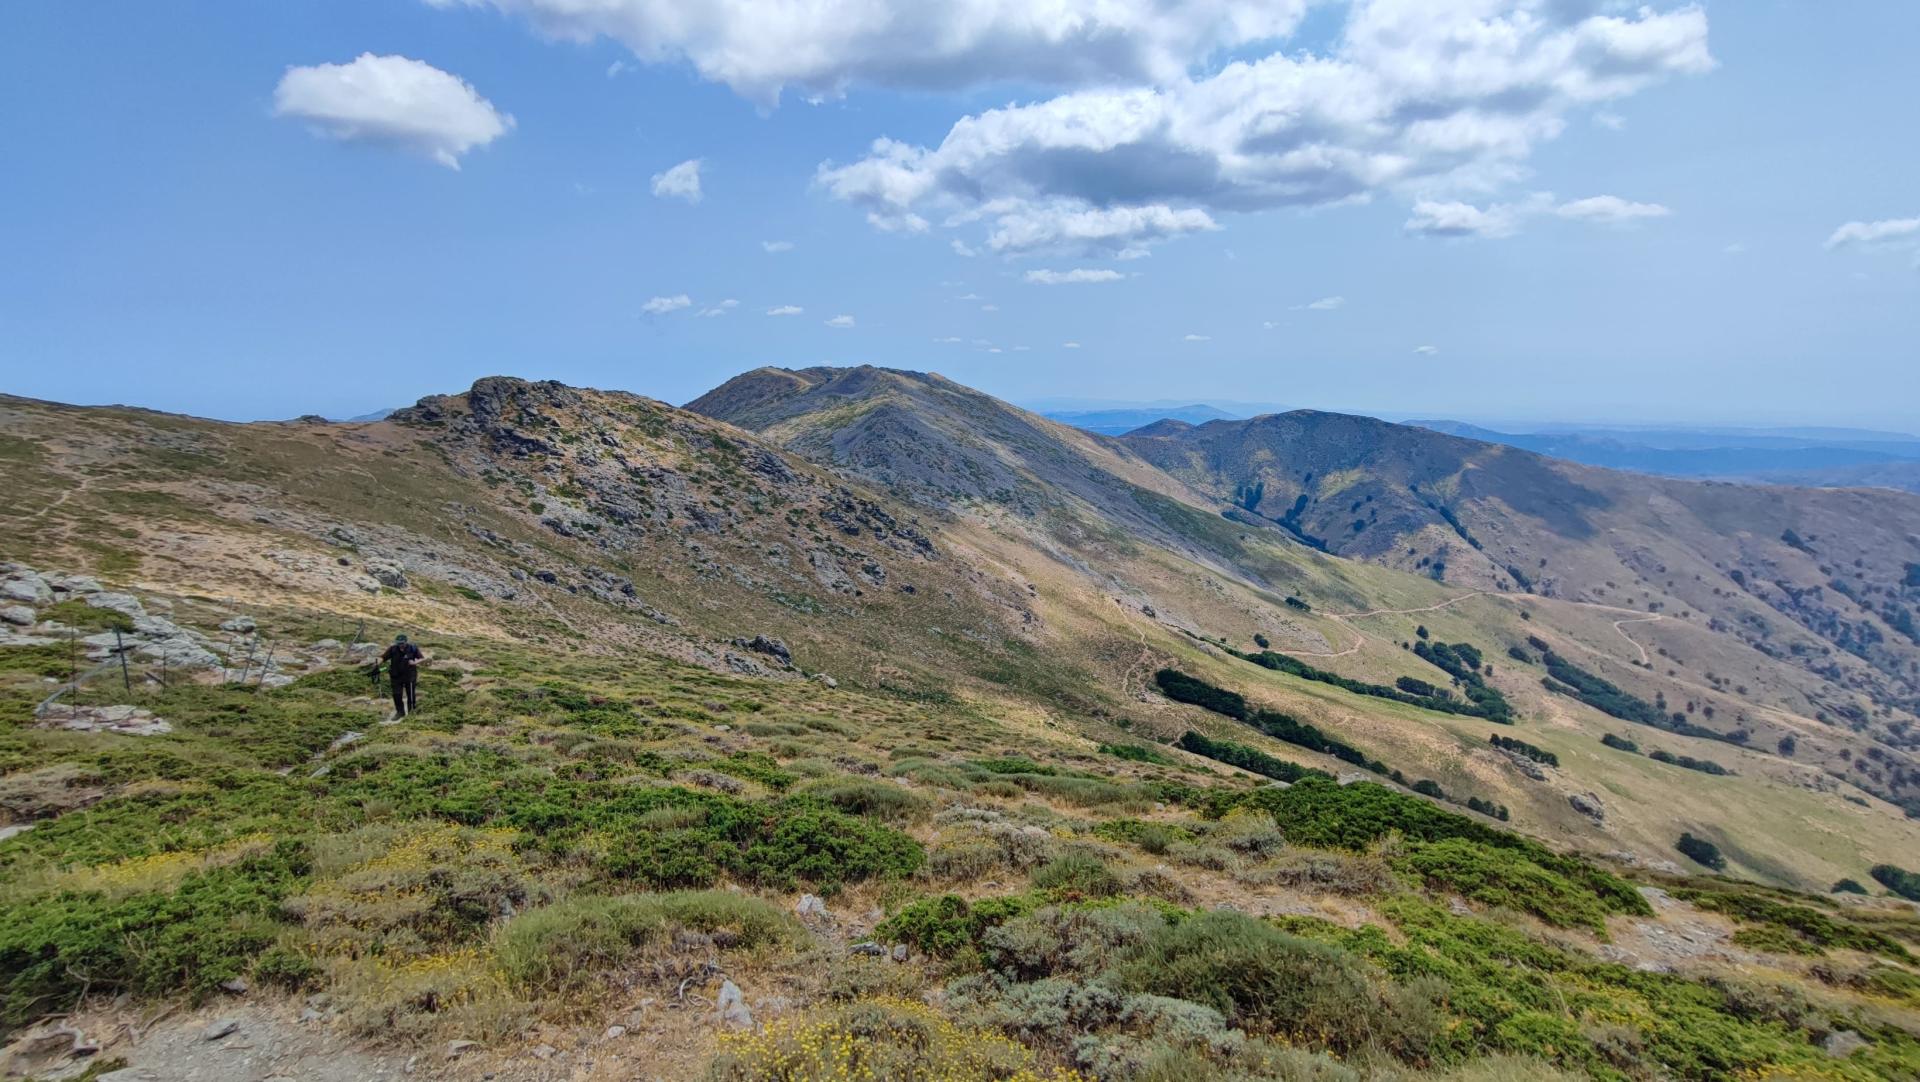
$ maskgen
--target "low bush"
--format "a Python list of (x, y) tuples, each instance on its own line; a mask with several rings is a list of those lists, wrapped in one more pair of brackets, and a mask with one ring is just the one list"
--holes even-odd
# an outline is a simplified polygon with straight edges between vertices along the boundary
[(1688, 833), (1683, 833), (1676, 842), (1675, 847), (1678, 852), (1701, 865), (1717, 871), (1724, 871), (1727, 865), (1724, 857), (1717, 846), (1711, 842)]
[(760, 1031), (723, 1036), (720, 1053), (708, 1071), (708, 1082), (842, 1082), (853, 1078), (903, 1082), (1071, 1082), (1080, 1076), (1064, 1069), (1045, 1071), (1036, 1066), (1031, 1052), (1003, 1036), (955, 1025), (921, 1002), (877, 997), (778, 1020)]
[(1081, 849), (1070, 849), (1033, 871), (1029, 879), (1034, 888), (1063, 898), (1102, 898), (1120, 893), (1122, 889), (1121, 879), (1097, 854)]
[(1877, 864), (1870, 869), (1870, 876), (1890, 891), (1909, 900), (1920, 902), (1920, 873), (1912, 872), (1891, 864)]
[(541, 994), (571, 988), (627, 965), (641, 950), (670, 940), (679, 931), (688, 930), (710, 935), (719, 947), (749, 949), (787, 940), (799, 930), (793, 918), (769, 903), (748, 896), (719, 891), (689, 891), (658, 894), (576, 897), (521, 913), (501, 927), (493, 942), (501, 970), (519, 987)]
[(1219, 911), (1197, 915), (1154, 933), (1118, 975), (1123, 987), (1194, 1002), (1212, 1008), (1249, 1033), (1275, 1035), (1345, 1053), (1379, 1042), (1392, 1027), (1383, 1017), (1391, 1012), (1376, 991), (1363, 961), (1345, 950), (1289, 935), (1255, 919), (1233, 912)]
[(811, 783), (800, 790), (800, 794), (823, 802), (845, 813), (893, 823), (914, 822), (925, 819), (931, 810), (931, 803), (924, 797), (899, 784), (841, 775)]
[(956, 895), (948, 894), (917, 899), (884, 920), (876, 928), (876, 934), (886, 941), (908, 943), (924, 953), (938, 957), (950, 957), (978, 945), (984, 933), (1006, 921), (1032, 910), (1039, 904), (1032, 896), (1024, 895), (985, 899), (970, 903)]

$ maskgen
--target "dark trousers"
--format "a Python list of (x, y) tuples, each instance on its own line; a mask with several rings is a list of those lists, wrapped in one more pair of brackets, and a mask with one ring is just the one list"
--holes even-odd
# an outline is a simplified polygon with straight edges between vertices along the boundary
[(405, 717), (416, 709), (417, 689), (417, 670), (395, 670), (390, 672), (394, 709), (397, 716)]

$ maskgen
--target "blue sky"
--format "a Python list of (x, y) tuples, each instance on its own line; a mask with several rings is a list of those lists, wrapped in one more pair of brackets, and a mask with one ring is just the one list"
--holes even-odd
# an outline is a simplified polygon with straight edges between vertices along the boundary
[(755, 365), (874, 364), (934, 370), (1008, 398), (1227, 399), (1470, 419), (1920, 426), (1920, 141), (1914, 138), (1920, 6), (1902, 0), (1622, 5), (1596, 0), (1128, 0), (1050, 5), (892, 0), (604, 0), (590, 17), (563, 0), (213, 0), (192, 7), (14, 0), (0, 19), (0, 391), (74, 402), (121, 402), (232, 419), (365, 413), (501, 373), (637, 391), (677, 403)]

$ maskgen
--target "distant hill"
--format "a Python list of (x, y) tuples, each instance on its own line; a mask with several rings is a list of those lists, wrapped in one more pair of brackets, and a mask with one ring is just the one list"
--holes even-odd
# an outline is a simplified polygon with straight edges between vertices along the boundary
[(1180, 407), (1086, 410), (1056, 410), (1042, 411), (1043, 416), (1088, 431), (1106, 435), (1120, 435), (1168, 419), (1197, 424), (1212, 420), (1235, 418), (1234, 414), (1206, 404), (1194, 404)]
[(1454, 421), (1422, 420), (1408, 423), (1438, 432), (1515, 447), (1584, 464), (1667, 476), (1754, 480), (1822, 487), (1868, 485), (1920, 492), (1920, 440), (1895, 434), (1845, 430), (1784, 430), (1779, 432), (1649, 429), (1583, 429), (1576, 431), (1509, 433)]

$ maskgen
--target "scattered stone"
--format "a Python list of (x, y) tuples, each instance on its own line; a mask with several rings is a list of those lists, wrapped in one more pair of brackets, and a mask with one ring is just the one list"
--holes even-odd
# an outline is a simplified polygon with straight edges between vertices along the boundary
[(224, 982), (220, 986), (222, 990), (234, 995), (245, 995), (250, 989), (250, 985), (245, 977), (238, 977)]
[(211, 1023), (201, 1034), (204, 1041), (217, 1041), (235, 1033), (242, 1027), (238, 1019), (226, 1018)]
[(1581, 794), (1576, 792), (1568, 797), (1571, 808), (1597, 823), (1605, 823), (1605, 809), (1597, 795), (1590, 793)]
[(121, 735), (140, 736), (162, 735), (171, 732), (171, 723), (142, 708), (126, 705), (80, 707), (67, 705), (54, 705), (41, 717), (41, 727), (84, 732), (108, 732)]
[(89, 606), (118, 612), (131, 618), (147, 616), (144, 606), (131, 594), (116, 592), (102, 592), (88, 596), (84, 599)]
[(838, 681), (833, 677), (825, 673), (817, 673), (810, 677), (810, 679), (819, 682), (829, 689), (838, 688)]
[(357, 731), (349, 731), (342, 734), (331, 742), (327, 750), (328, 753), (337, 752), (358, 742), (364, 738), (364, 733)]
[(550, 1060), (558, 1051), (555, 1047), (549, 1044), (542, 1043), (533, 1047), (529, 1052), (535, 1059), (543, 1061)]
[(1855, 1031), (1847, 1030), (1836, 1030), (1828, 1035), (1820, 1046), (1831, 1058), (1846, 1058), (1856, 1051), (1869, 1045), (1868, 1041)]
[(100, 593), (104, 588), (98, 580), (90, 576), (80, 575), (56, 575), (48, 579), (55, 591), (78, 594)]
[(46, 580), (36, 572), (15, 565), (17, 569), (12, 571), (4, 581), (0, 581), (0, 598), (37, 605), (50, 603), (54, 599), (53, 590)]
[(406, 590), (410, 584), (401, 568), (391, 563), (373, 563), (368, 565), (367, 571), (381, 586), (397, 590)]
[(723, 982), (716, 1001), (717, 1014), (721, 1024), (737, 1030), (751, 1028), (753, 1024), (753, 1017), (745, 1001), (742, 991), (730, 979)]
[(14, 605), (0, 609), (0, 621), (17, 626), (26, 627), (32, 627), (37, 621), (37, 614), (33, 608), (23, 605)]
[(875, 942), (869, 940), (854, 944), (851, 948), (852, 953), (859, 955), (874, 957), (880, 957), (887, 953), (886, 948)]
[(448, 1042), (445, 1054), (447, 1059), (454, 1059), (480, 1048), (480, 1043), (472, 1040), (453, 1040)]
[(12, 824), (0, 828), (0, 843), (33, 829), (34, 823), (24, 823), (22, 824)]
[(160, 1076), (148, 1068), (130, 1067), (105, 1073), (95, 1076), (95, 1082), (159, 1082)]
[(792, 661), (791, 649), (782, 640), (759, 634), (750, 639), (737, 638), (732, 641), (734, 646), (773, 657), (783, 665), (791, 667)]
[(892, 948), (891, 955), (892, 960), (897, 963), (903, 963), (907, 961), (909, 956), (909, 947), (905, 944), (897, 944)]
[(303, 1023), (309, 1023), (323, 1020), (325, 1016), (323, 1013), (308, 1006), (302, 1010), (299, 1016), (299, 1021)]
[(801, 918), (816, 917), (822, 919), (827, 919), (829, 914), (823, 899), (816, 895), (809, 893), (802, 895), (795, 907), (796, 914)]
[(628, 1031), (627, 1026), (616, 1024), (610, 1026), (603, 1032), (602, 1041), (613, 1041), (625, 1036)]
[(224, 621), (219, 624), (221, 630), (242, 634), (251, 634), (256, 630), (257, 624), (251, 617), (243, 616), (235, 616)]

